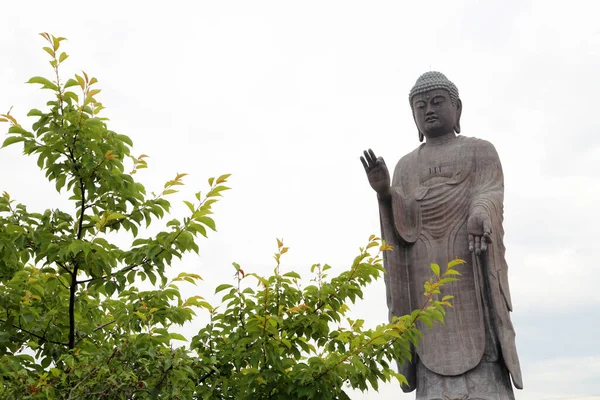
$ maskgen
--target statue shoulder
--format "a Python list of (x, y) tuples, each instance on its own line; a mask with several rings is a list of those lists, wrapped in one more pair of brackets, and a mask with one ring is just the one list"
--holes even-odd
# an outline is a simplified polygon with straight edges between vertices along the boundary
[(462, 145), (473, 149), (477, 151), (478, 150), (491, 151), (489, 150), (496, 151), (495, 146), (490, 142), (488, 140), (460, 135), (457, 139), (461, 139)]
[(483, 176), (487, 176), (486, 174), (494, 174), (498, 175), (495, 179), (502, 181), (502, 163), (494, 145), (490, 142), (484, 139), (470, 138), (465, 137), (463, 140), (466, 145), (461, 147), (465, 150), (464, 154), (464, 158), (469, 160), (476, 169), (478, 174), (485, 174)]
[(409, 153), (400, 158), (396, 165), (395, 169), (395, 173), (408, 168), (414, 168), (417, 163), (418, 159), (418, 155), (419, 151), (423, 144), (422, 144)]
[(419, 150), (423, 144), (415, 149), (411, 152), (405, 155), (397, 162), (393, 173), (392, 186), (397, 186), (401, 184), (401, 179), (405, 184), (410, 177), (415, 177), (418, 175), (416, 174), (418, 163), (418, 156)]

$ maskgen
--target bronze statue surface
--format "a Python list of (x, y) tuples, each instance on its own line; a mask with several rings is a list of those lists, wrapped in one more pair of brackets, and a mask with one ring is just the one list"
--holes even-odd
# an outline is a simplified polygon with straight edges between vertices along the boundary
[(384, 254), (386, 293), (390, 317), (404, 315), (421, 306), (423, 283), (431, 276), (430, 263), (444, 265), (457, 257), (469, 263), (461, 267), (461, 278), (444, 286), (442, 294), (453, 294), (453, 308), (447, 312), (444, 325), (439, 324), (432, 329), (417, 323), (424, 335), (411, 361), (399, 366), (399, 370), (408, 380), (409, 386), (402, 386), (405, 392), (416, 390), (416, 400), (476, 399), (489, 400), (514, 399), (511, 379), (516, 388), (522, 389), (522, 378), (515, 343), (515, 333), (509, 316), (512, 310), (503, 240), (503, 207), (504, 185), (501, 163), (493, 145), (484, 140), (459, 135), (462, 106), (456, 86), (439, 72), (428, 72), (419, 77), (410, 93), (409, 98), (420, 141), (426, 141), (398, 161), (391, 180), (385, 161), (369, 149), (361, 159), (372, 187), (377, 193), (380, 213), (382, 236), (395, 249)]

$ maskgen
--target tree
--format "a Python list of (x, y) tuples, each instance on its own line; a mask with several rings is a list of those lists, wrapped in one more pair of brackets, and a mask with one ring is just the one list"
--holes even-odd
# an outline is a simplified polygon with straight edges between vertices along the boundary
[[(389, 362), (410, 357), (410, 346), (418, 343), (419, 334), (414, 322), (441, 320), (452, 296), (438, 299), (441, 285), (454, 279), (461, 260), (452, 261), (444, 275), (432, 264), (435, 277), (425, 284), (425, 299), (422, 309), (372, 329), (364, 329), (362, 320), (348, 320), (347, 328), (341, 325), (350, 303), (362, 297), (362, 289), (384, 272), (380, 255), (389, 248), (373, 235), (348, 270), (329, 280), (326, 273), (330, 266), (313, 265), (314, 283), (302, 288), (300, 274), (281, 271), (280, 261), (287, 248), (279, 240), (274, 273), (270, 278), (246, 273), (234, 262), (236, 282), (218, 286), (215, 292), (224, 292), (222, 307), (214, 307), (199, 296), (183, 299), (178, 286), (179, 282), (195, 283), (201, 277), (187, 272), (169, 280), (165, 269), (186, 253), (198, 251), (197, 239), (215, 228), (211, 208), (223, 191), (229, 175), (208, 179), (208, 192), (184, 203), (189, 210), (188, 217), (167, 221), (162, 232), (143, 238), (143, 228), (164, 220), (172, 206), (166, 197), (176, 192), (186, 174), (177, 174), (158, 194), (146, 192), (144, 186), (133, 178), (137, 171), (147, 167), (146, 155), (131, 156), (132, 142), (127, 136), (109, 130), (106, 118), (98, 116), (104, 107), (97, 99), (96, 79), (84, 73), (62, 83), (58, 68), (69, 56), (59, 49), (63, 38), (43, 33), (54, 74), (53, 80), (37, 76), (28, 80), (53, 93), (47, 110), (32, 109), (27, 115), (38, 118), (30, 130), (23, 128), (9, 112), (0, 116), (0, 121), (11, 124), (4, 146), (22, 143), (24, 154), (37, 156), (37, 163), (59, 192), (69, 193), (75, 212), (56, 209), (33, 212), (4, 193), (0, 200), (0, 394), (1, 398), (228, 399), (252, 399), (346, 398), (344, 384), (364, 390), (395, 377), (402, 383), (405, 378), (395, 372)], [(210, 314), (211, 322), (195, 335), (188, 346), (186, 338), (172, 330), (175, 325), (190, 324), (199, 309)], [(133, 241), (127, 249), (117, 245), (113, 233), (126, 231)], [(152, 287), (141, 291), (135, 283), (148, 280)]]

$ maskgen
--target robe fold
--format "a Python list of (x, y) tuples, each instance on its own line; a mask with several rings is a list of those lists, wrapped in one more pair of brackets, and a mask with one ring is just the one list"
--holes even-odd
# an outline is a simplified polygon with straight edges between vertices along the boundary
[[(456, 258), (464, 259), (468, 263), (457, 268), (461, 275), (458, 280), (444, 285), (441, 296), (451, 293), (454, 308), (447, 311), (444, 325), (438, 324), (431, 330), (418, 321), (423, 337), (414, 353), (412, 361), (399, 366), (400, 372), (408, 379), (409, 387), (403, 386), (405, 393), (414, 390), (417, 384), (416, 367), (417, 358), (431, 371), (444, 376), (456, 376), (475, 368), (485, 356), (486, 361), (504, 362), (516, 388), (522, 388), (522, 379), (515, 343), (515, 334), (509, 314), (512, 309), (503, 241), (503, 174), (499, 158), (493, 145), (483, 140), (458, 135), (455, 147), (443, 151), (438, 164), (426, 164), (421, 155), (424, 144), (401, 159), (395, 168), (391, 186), (391, 199), (379, 200), (382, 237), (394, 250), (384, 253), (386, 294), (390, 318), (407, 314), (421, 307), (425, 300), (423, 285), (432, 275), (430, 263), (438, 263), (443, 271), (448, 262)], [(468, 251), (467, 219), (475, 209), (485, 211), (491, 220), (492, 241), (487, 252), (477, 257)]]

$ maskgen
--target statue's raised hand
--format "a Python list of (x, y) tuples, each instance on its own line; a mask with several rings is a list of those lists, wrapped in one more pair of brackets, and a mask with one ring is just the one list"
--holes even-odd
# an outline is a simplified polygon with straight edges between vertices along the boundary
[(491, 221), (486, 211), (475, 209), (468, 218), (467, 224), (469, 247), (470, 252), (474, 251), (476, 255), (480, 255), (482, 252), (486, 252), (488, 248), (488, 244), (492, 243), (491, 234)]
[(389, 196), (390, 190), (390, 177), (388, 169), (382, 157), (376, 157), (372, 149), (364, 151), (364, 156), (359, 157), (365, 169), (370, 185), (377, 193), (381, 198)]

